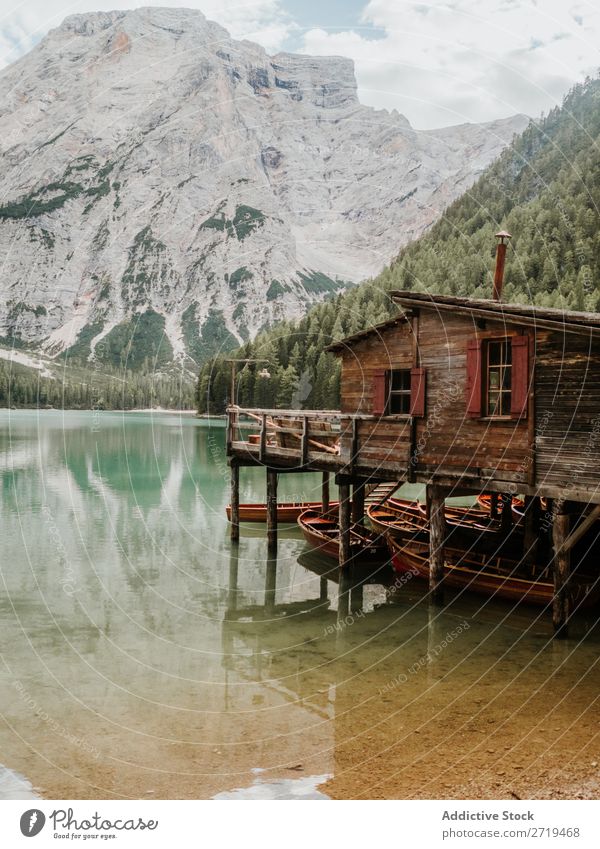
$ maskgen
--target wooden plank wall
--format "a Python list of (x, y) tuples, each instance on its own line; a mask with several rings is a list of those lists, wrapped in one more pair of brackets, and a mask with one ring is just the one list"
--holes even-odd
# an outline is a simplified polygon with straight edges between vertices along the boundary
[(589, 337), (569, 333), (561, 334), (547, 332), (538, 336), (535, 381), (536, 408), (536, 483), (540, 486), (548, 485), (579, 489), (600, 487), (600, 343), (591, 341)]
[(520, 334), (523, 329), (500, 322), (487, 321), (485, 327), (477, 327), (472, 318), (448, 313), (438, 314), (431, 310), (422, 310), (419, 319), (418, 347), (422, 366), (427, 369), (427, 395), (426, 418), (418, 420), (416, 441), (419, 468), (430, 470), (462, 469), (501, 480), (513, 481), (526, 473), (530, 451), (527, 421), (470, 419), (466, 415), (466, 354), (468, 341), (477, 337), (482, 339)]
[[(413, 345), (413, 334), (409, 324), (404, 324), (361, 341), (343, 355), (341, 394), (341, 410), (348, 413), (372, 413), (372, 389), (374, 372), (379, 369), (423, 367), (427, 370), (426, 417), (417, 419), (413, 454), (416, 465), (413, 471), (447, 473), (466, 472), (508, 481), (525, 480), (531, 455), (529, 431), (527, 421), (486, 421), (467, 418), (465, 398), (467, 342), (478, 335), (482, 338), (497, 336), (515, 335), (524, 331), (517, 326), (508, 326), (503, 322), (487, 322), (485, 328), (477, 327), (472, 318), (448, 313), (439, 314), (432, 310), (421, 310), (417, 320), (418, 345)], [(388, 462), (395, 449), (399, 473), (405, 467), (407, 446), (410, 454), (410, 432), (405, 422), (384, 418), (373, 425), (370, 437), (373, 447), (384, 449)]]

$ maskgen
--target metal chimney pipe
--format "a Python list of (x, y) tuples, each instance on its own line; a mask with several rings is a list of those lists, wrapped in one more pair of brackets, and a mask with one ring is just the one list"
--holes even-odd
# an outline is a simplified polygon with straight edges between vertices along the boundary
[(498, 242), (496, 252), (496, 262), (493, 289), (493, 301), (500, 301), (502, 293), (506, 252), (508, 242), (512, 237), (507, 231), (501, 231), (494, 235)]

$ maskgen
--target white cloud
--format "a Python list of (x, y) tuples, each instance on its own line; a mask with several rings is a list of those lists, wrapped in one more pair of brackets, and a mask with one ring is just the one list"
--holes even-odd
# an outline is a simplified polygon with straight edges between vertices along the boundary
[[(365, 4), (360, 25), (354, 30), (340, 32), (310, 29), (299, 42), (304, 53), (346, 55), (355, 60), (361, 102), (378, 107), (397, 108), (418, 128), (487, 120), (522, 112), (534, 116), (556, 104), (574, 82), (600, 66), (600, 10), (597, 0), (439, 0), (429, 3), (416, 0), (371, 0)], [(227, 28), (234, 37), (258, 41), (271, 53), (281, 50), (292, 32), (298, 37), (298, 30), (285, 10), (285, 0), (143, 0), (144, 5), (195, 7)], [(16, 59), (68, 15), (77, 12), (132, 8), (133, 0), (26, 0), (7, 0), (0, 16), (0, 67)], [(376, 37), (374, 27), (383, 37)]]
[(137, 4), (132, 0), (75, 0), (68, 2), (61, 0), (24, 0), (21, 4), (5, 5), (0, 15), (0, 68), (16, 59), (28, 50), (50, 29), (60, 24), (66, 16), (77, 13), (130, 9), (140, 5), (149, 6), (197, 8), (209, 18), (225, 26), (235, 38), (254, 40), (271, 52), (280, 50), (292, 27), (291, 21), (282, 9), (280, 0), (239, 0), (235, 3), (224, 0), (147, 0)]
[(330, 33), (315, 28), (304, 35), (303, 51), (308, 53), (348, 55), (355, 60), (361, 100), (375, 106), (397, 109), (407, 115), (415, 126), (423, 128), (469, 121), (489, 120), (522, 112), (533, 115), (556, 104), (573, 82), (590, 72), (594, 73), (600, 62), (600, 12), (596, 4), (558, 0), (458, 0), (430, 3), (405, 0), (370, 0), (363, 13), (362, 23), (384, 30), (383, 38), (370, 37), (368, 30)]

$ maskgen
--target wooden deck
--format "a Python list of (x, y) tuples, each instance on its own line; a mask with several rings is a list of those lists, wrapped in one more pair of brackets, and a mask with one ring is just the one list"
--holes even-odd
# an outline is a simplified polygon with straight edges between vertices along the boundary
[(337, 411), (299, 411), (229, 407), (228, 411), (227, 454), (246, 465), (266, 465), (276, 468), (305, 469), (309, 471), (329, 471), (341, 474), (366, 476), (373, 480), (408, 478), (414, 435), (412, 416), (396, 416), (382, 424), (378, 417), (366, 414), (347, 415)]

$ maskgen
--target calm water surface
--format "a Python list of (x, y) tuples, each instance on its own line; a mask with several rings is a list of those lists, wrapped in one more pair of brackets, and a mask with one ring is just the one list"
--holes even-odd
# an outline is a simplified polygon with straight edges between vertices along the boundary
[[(171, 798), (319, 798), (322, 789), (334, 796), (501, 795), (516, 787), (595, 780), (581, 766), (598, 762), (598, 639), (593, 616), (576, 621), (570, 641), (552, 644), (548, 613), (459, 596), (444, 612), (431, 611), (417, 582), (405, 585), (392, 605), (378, 585), (365, 588), (364, 609), (336, 628), (336, 584), (328, 583), (328, 600), (323, 600), (316, 566), (294, 526), (281, 530), (277, 561), (267, 559), (263, 527), (244, 525), (239, 549), (230, 547), (225, 516), (228, 481), (222, 421), (210, 423), (179, 415), (0, 411), (0, 452), (2, 544), (0, 610), (0, 762), (3, 766), (0, 796), (22, 798), (35, 793), (54, 798), (114, 797)], [(281, 475), (280, 499), (318, 499), (320, 475)], [(263, 471), (242, 469), (242, 501), (264, 500)]]

